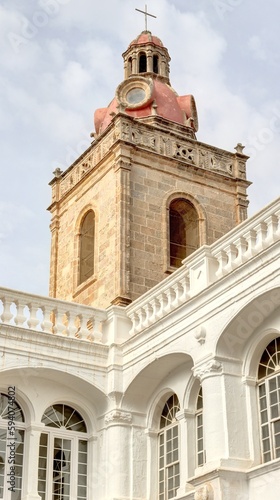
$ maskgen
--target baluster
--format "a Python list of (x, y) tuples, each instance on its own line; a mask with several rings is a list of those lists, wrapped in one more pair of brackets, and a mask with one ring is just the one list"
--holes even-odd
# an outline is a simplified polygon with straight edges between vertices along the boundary
[(29, 313), (30, 311), (30, 316), (27, 322), (28, 325), (30, 329), (36, 329), (40, 321), (37, 317), (36, 314), (38, 310), (38, 304), (30, 303), (28, 303)]
[(167, 304), (164, 309), (165, 313), (169, 313), (174, 307), (173, 304), (173, 300), (175, 296), (174, 290), (170, 287), (165, 292), (165, 294), (167, 298)]
[(160, 308), (158, 313), (158, 317), (160, 318), (164, 316), (166, 307), (168, 303), (167, 297), (165, 293), (164, 292), (160, 294), (159, 293), (158, 299), (160, 304)]
[(256, 245), (255, 247), (257, 251), (261, 250), (264, 248), (266, 236), (267, 234), (267, 226), (264, 222), (260, 222), (257, 226), (253, 227), (256, 232)]
[(103, 331), (102, 330), (104, 320), (103, 316), (99, 315), (96, 311), (94, 314), (94, 317), (90, 320), (92, 320), (94, 329), (94, 340), (97, 342), (102, 342)]
[(86, 314), (79, 314), (78, 317), (80, 321), (80, 326), (77, 332), (76, 337), (80, 338), (81, 339), (86, 340), (91, 334), (87, 326), (88, 320), (88, 318)]
[(56, 335), (60, 335), (63, 336), (67, 335), (68, 331), (67, 332), (67, 327), (64, 322), (64, 319), (65, 311), (58, 307), (53, 310), (55, 316), (54, 321), (54, 325), (53, 330)]
[(10, 324), (11, 319), (15, 316), (14, 315), (11, 311), (10, 307), (13, 302), (11, 299), (5, 297), (1, 297), (1, 300), (3, 304), (3, 312), (1, 316), (1, 318), (4, 324)]
[(217, 279), (223, 277), (226, 272), (226, 269), (225, 271), (228, 261), (228, 257), (225, 251), (223, 250), (221, 250), (216, 253), (214, 253), (214, 257), (218, 260), (218, 264), (219, 266), (217, 271), (216, 272)]
[(71, 311), (67, 311), (66, 315), (67, 321), (67, 328), (68, 336), (72, 338), (74, 337), (75, 339), (78, 330), (77, 323), (76, 325), (77, 318), (77, 314)]
[(181, 298), (183, 294), (183, 288), (182, 284), (178, 281), (172, 285), (172, 287), (174, 294), (174, 299), (172, 303), (172, 307), (175, 308), (181, 303)]
[(157, 320), (158, 314), (160, 310), (160, 304), (158, 298), (155, 298), (151, 300), (150, 304), (152, 309), (152, 313), (150, 317), (150, 324), (154, 323)]
[(268, 245), (273, 243), (277, 238), (278, 218), (275, 214), (271, 215), (263, 221), (266, 223), (267, 227), (267, 233), (266, 242)]
[(187, 273), (183, 278), (179, 280), (180, 283), (182, 287), (182, 295), (180, 299), (180, 300), (182, 303), (186, 301), (189, 297), (190, 285), (189, 276)]
[(130, 316), (130, 318), (132, 322), (132, 327), (129, 333), (131, 335), (132, 335), (138, 331), (140, 320), (138, 314), (136, 312), (132, 312), (134, 313)]
[(152, 307), (150, 303), (148, 303), (143, 306), (143, 309), (145, 313), (145, 318), (142, 324), (144, 329), (150, 325), (150, 320), (152, 316), (153, 311)]
[(43, 305), (41, 307), (43, 314), (43, 319), (41, 323), (41, 330), (47, 333), (54, 333), (55, 312), (56, 311), (49, 305)]
[(139, 324), (137, 329), (137, 333), (138, 332), (143, 330), (143, 326), (146, 318), (146, 313), (143, 307), (142, 307), (137, 311), (139, 318)]
[(278, 210), (275, 212), (275, 216), (277, 217), (278, 222), (278, 226), (276, 230), (276, 234), (278, 238), (280, 235), (280, 210)]
[(228, 244), (224, 249), (225, 252), (228, 258), (228, 262), (224, 269), (228, 272), (229, 272), (235, 268), (236, 266), (235, 259), (236, 261), (237, 254), (237, 250), (234, 244)]
[(237, 256), (235, 262), (236, 265), (238, 265), (242, 264), (245, 260), (244, 256), (248, 247), (248, 245), (245, 239), (246, 238), (240, 237), (238, 239), (233, 242), (237, 250)]
[(250, 259), (256, 253), (255, 249), (256, 247), (256, 234), (255, 230), (250, 230), (242, 235), (245, 239), (247, 244), (247, 249), (244, 256), (246, 259)]
[(19, 301), (20, 300), (15, 300), (16, 310), (16, 315), (14, 320), (16, 325), (19, 326), (23, 326), (27, 319), (26, 315), (24, 313), (24, 309), (26, 305), (26, 304)]

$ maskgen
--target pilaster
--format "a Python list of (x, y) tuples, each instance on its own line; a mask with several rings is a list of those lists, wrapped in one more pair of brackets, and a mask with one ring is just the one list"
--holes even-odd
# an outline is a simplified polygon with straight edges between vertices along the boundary
[(130, 295), (130, 176), (131, 166), (129, 162), (119, 158), (115, 166), (116, 182), (117, 189), (116, 193), (117, 227), (116, 241), (118, 242), (116, 251), (117, 253), (117, 267), (115, 275), (115, 284), (116, 296), (112, 303), (112, 304), (125, 306), (131, 302)]
[(25, 481), (23, 485), (22, 500), (41, 500), (41, 498), (38, 494), (38, 471), (39, 449), (40, 440), (41, 432), (46, 426), (38, 424), (31, 424), (29, 428), (26, 430), (25, 439), (25, 457), (24, 470), (28, 470), (30, 472), (25, 475)]

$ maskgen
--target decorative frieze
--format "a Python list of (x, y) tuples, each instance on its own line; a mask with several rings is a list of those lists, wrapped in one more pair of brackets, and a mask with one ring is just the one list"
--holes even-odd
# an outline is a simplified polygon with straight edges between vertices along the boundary
[(246, 157), (242, 156), (238, 153), (238, 160), (236, 154), (214, 148), (205, 144), (199, 143), (188, 136), (188, 128), (186, 128), (184, 135), (178, 134), (170, 134), (170, 130), (166, 128), (166, 123), (164, 128), (147, 125), (139, 121), (129, 119), (121, 115), (117, 115), (112, 128), (108, 130), (103, 138), (93, 143), (88, 152), (67, 171), (64, 176), (60, 171), (59, 175), (55, 174), (55, 177), (59, 183), (60, 188), (59, 193), (60, 198), (74, 186), (106, 156), (113, 145), (116, 141), (121, 140), (170, 158), (179, 160), (195, 166), (202, 169), (221, 173), (230, 177), (238, 177), (242, 179), (246, 179)]

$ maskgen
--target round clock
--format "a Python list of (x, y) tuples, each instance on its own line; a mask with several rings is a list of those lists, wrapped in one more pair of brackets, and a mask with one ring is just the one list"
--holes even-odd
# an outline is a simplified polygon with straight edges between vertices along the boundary
[(116, 91), (116, 95), (118, 103), (122, 105), (126, 109), (140, 109), (146, 106), (152, 102), (153, 98), (153, 80), (149, 78), (139, 77), (132, 77), (123, 82), (119, 85)]

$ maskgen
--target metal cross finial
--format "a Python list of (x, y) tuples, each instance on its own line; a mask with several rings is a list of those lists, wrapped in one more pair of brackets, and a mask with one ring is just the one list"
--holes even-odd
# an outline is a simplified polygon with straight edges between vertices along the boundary
[(145, 11), (141, 10), (136, 8), (135, 10), (144, 14), (145, 16), (145, 31), (147, 31), (147, 17), (149, 16), (155, 18), (158, 16), (153, 15), (149, 13), (148, 13), (147, 9), (147, 5), (145, 5)]

